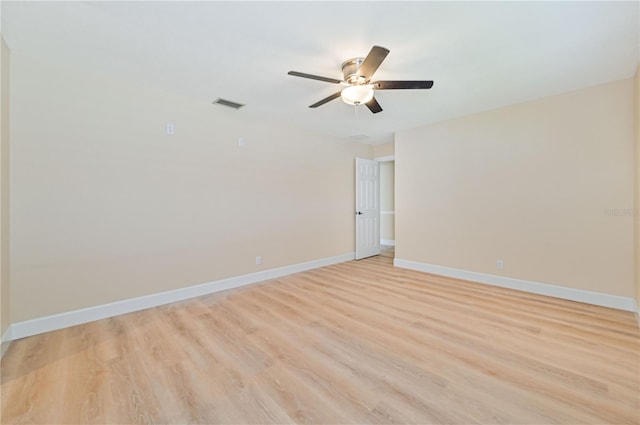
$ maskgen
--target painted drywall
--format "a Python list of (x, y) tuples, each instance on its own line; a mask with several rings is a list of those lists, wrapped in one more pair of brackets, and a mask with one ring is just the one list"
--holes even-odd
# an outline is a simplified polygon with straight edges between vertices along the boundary
[[(434, 265), (515, 278), (626, 297), (634, 297), (634, 221), (627, 212), (634, 206), (634, 80), (628, 79), (397, 133), (395, 141), (396, 175), (396, 258)], [(504, 269), (497, 269), (497, 259), (504, 260)]]
[(635, 226), (635, 266), (636, 274), (635, 278), (636, 282), (636, 301), (637, 309), (640, 315), (640, 65), (636, 71), (635, 80), (635, 123), (636, 127), (635, 138), (635, 208), (634, 212)]
[(377, 145), (373, 146), (374, 153), (374, 157), (377, 158), (393, 156), (395, 151), (394, 144), (395, 143), (385, 143), (387, 144)]
[[(304, 131), (289, 124), (268, 123), (247, 119), (246, 109), (238, 111), (181, 97), (106, 76), (94, 75), (35, 61), (14, 53), (12, 57), (12, 148), (11, 187), (12, 277), (11, 320), (15, 322), (245, 274), (354, 252), (354, 157), (372, 158), (371, 146)], [(166, 123), (174, 124), (174, 136), (165, 135)], [(262, 265), (256, 266), (256, 256), (261, 256)]]
[(0, 57), (0, 179), (0, 336), (4, 335), (10, 323), (10, 281), (9, 230), (9, 156), (10, 110), (9, 106), (10, 96), (10, 51), (4, 40), (0, 35), (1, 48)]
[(381, 212), (380, 223), (380, 236), (381, 240), (390, 241), (395, 241), (394, 228), (394, 184), (394, 161), (380, 162), (380, 208)]

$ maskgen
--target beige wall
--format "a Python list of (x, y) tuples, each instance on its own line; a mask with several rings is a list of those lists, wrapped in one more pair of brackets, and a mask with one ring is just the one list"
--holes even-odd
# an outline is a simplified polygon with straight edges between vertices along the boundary
[[(396, 134), (396, 258), (630, 297), (634, 297), (634, 225), (632, 216), (608, 212), (616, 209), (629, 211), (633, 206), (634, 152), (633, 80), (629, 79), (461, 118)], [(504, 260), (504, 269), (499, 271), (495, 265), (498, 259)]]
[(636, 126), (635, 143), (635, 229), (635, 254), (636, 280), (636, 304), (640, 313), (640, 65), (636, 71), (635, 80), (635, 122)]
[(373, 146), (373, 154), (375, 158), (391, 156), (394, 155), (395, 150), (394, 145), (394, 143), (388, 143), (386, 144)]
[(10, 84), (9, 80), (10, 60), (10, 51), (4, 40), (0, 35), (1, 42), (0, 65), (0, 336), (4, 335), (10, 323), (10, 293), (9, 270), (9, 176), (9, 122), (10, 118), (9, 107)]
[(383, 240), (389, 240), (393, 241), (395, 239), (394, 224), (394, 198), (394, 161), (380, 162), (380, 208), (381, 212), (380, 223), (380, 238)]
[[(12, 302), (11, 317), (14, 322), (269, 269), (354, 252), (354, 157), (371, 158), (371, 147), (304, 131), (291, 126), (263, 123), (247, 119), (246, 113), (185, 98), (101, 76), (85, 74), (32, 61), (14, 53), (12, 57)], [(165, 136), (165, 123), (174, 123), (175, 136)], [(262, 256), (262, 266), (255, 266), (255, 256)], [(242, 149), (237, 142), (241, 135), (247, 144)]]

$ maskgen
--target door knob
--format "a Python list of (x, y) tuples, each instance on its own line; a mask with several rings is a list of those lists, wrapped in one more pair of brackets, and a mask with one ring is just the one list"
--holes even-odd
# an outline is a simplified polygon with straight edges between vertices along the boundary
[(356, 214), (358, 215), (362, 215), (363, 213), (359, 211), (357, 211)]

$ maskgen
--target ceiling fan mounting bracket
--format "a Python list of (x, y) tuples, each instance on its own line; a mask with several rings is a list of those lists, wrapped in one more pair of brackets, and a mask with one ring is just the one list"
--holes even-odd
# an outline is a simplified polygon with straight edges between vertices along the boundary
[(366, 78), (362, 76), (356, 75), (361, 65), (364, 62), (364, 58), (353, 58), (349, 59), (342, 63), (341, 67), (344, 77), (344, 81), (350, 84), (355, 85), (363, 84), (366, 82)]

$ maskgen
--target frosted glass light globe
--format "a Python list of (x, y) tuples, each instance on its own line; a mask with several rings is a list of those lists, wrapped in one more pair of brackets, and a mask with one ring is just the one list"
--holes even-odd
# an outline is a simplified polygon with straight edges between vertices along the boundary
[(364, 104), (368, 102), (373, 98), (374, 94), (374, 90), (368, 85), (354, 85), (346, 88), (342, 90), (341, 95), (342, 100), (346, 103), (352, 105), (357, 105)]

